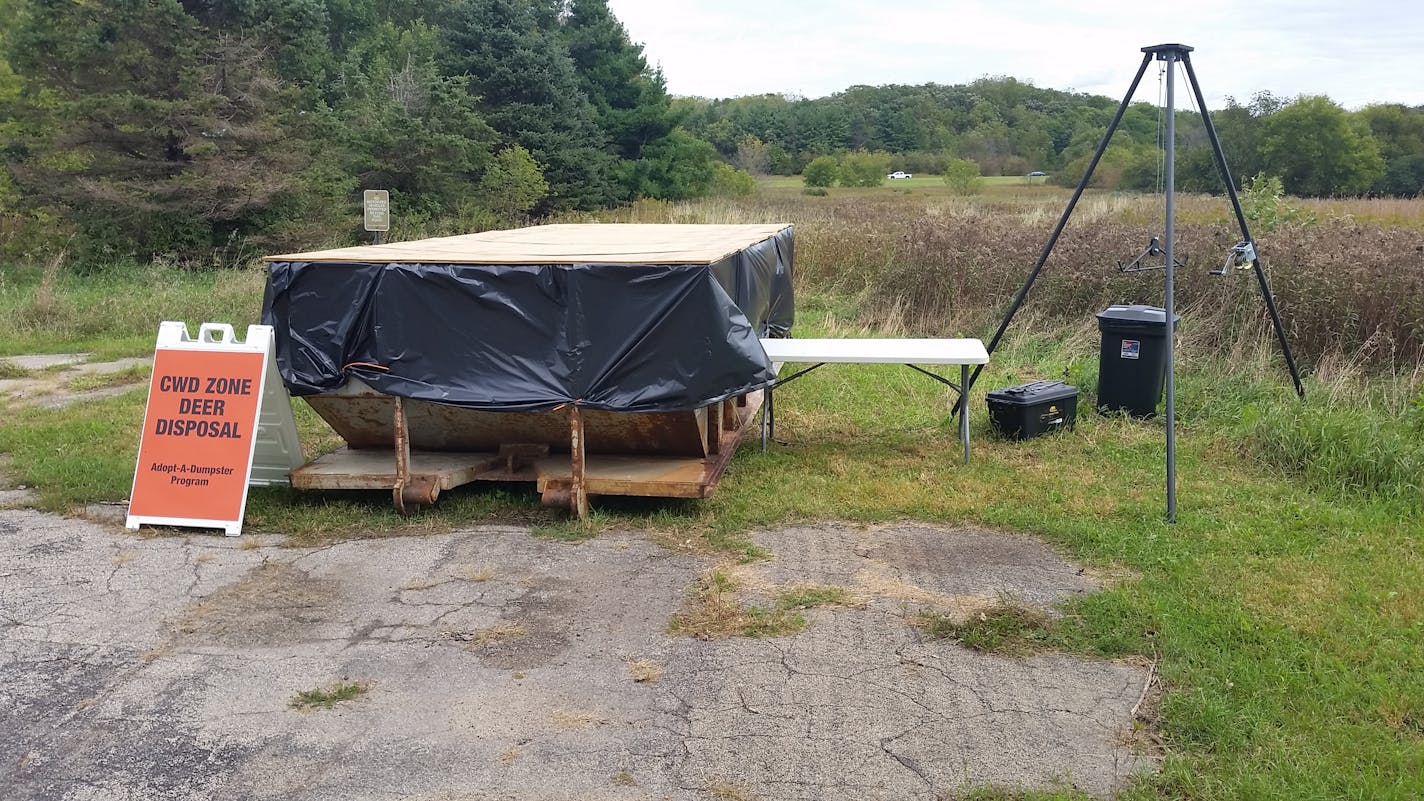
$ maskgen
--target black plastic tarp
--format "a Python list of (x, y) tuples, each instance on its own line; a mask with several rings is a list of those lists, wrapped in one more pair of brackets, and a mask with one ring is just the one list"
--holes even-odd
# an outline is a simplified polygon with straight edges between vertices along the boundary
[(276, 262), (271, 264), (262, 320), (275, 328), (278, 367), (288, 388), (297, 396), (336, 390), (352, 375), (387, 394), (470, 408), (513, 411), (546, 409), (565, 403), (617, 411), (667, 411), (692, 409), (764, 386), (775, 377), (758, 337), (787, 336), (793, 320), (792, 231), (788, 229), (712, 264), (557, 264), (533, 265)]

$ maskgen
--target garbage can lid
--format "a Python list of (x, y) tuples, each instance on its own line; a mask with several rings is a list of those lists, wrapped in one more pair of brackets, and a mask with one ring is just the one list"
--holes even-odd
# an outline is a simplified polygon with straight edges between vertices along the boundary
[[(1165, 325), (1166, 315), (1165, 310), (1159, 307), (1135, 304), (1133, 305), (1112, 305), (1096, 315), (1099, 320), (1111, 320), (1135, 323), (1142, 323), (1159, 325)], [(1174, 322), (1180, 322), (1180, 315), (1174, 315)]]

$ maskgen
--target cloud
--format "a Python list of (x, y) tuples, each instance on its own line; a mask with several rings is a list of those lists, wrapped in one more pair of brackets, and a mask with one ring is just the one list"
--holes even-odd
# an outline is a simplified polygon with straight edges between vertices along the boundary
[[(717, 3), (688, 0), (609, 0), (610, 6), (653, 62), (661, 65), (672, 93), (718, 97), (767, 93), (824, 96), (857, 84), (912, 83), (964, 83), (985, 75), (1008, 75), (1045, 87), (1122, 96), (1140, 60), (1141, 46), (1176, 41), (1196, 47), (1191, 57), (1209, 105), (1219, 107), (1228, 95), (1243, 99), (1263, 89), (1284, 96), (1325, 94), (1350, 107), (1385, 101), (1424, 105), (1424, 82), (1417, 81), (1416, 52), (1424, 37), (1424, 5), (1368, 0), (1347, 4), (1317, 0), (1198, 0), (1188, 6), (1121, 0), (1023, 0), (932, 2), (907, 0), (867, 3), (862, 0), (726, 0)], [(1156, 70), (1150, 70), (1138, 99), (1156, 100)]]

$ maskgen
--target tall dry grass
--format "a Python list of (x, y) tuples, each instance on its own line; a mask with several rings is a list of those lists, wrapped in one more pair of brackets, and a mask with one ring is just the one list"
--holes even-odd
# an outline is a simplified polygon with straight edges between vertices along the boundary
[[(1212, 276), (1240, 236), (1225, 199), (1187, 196), (1178, 199), (1178, 253), (1187, 260), (1176, 281), (1183, 359), (1200, 369), (1189, 374), (1177, 408), (1184, 419), (1218, 432), (1226, 446), (1240, 449), (1267, 471), (1287, 471), (1329, 492), (1367, 492), (1414, 508), (1421, 502), (1424, 444), (1424, 200), (1317, 204), (1314, 223), (1254, 232), (1293, 350), (1306, 373), (1307, 397), (1301, 403), (1284, 380), (1278, 346), (1253, 272)], [(892, 334), (989, 337), (1042, 249), (1068, 195), (1004, 193), (970, 198), (863, 190), (816, 198), (773, 190), (747, 199), (636, 205), (604, 219), (645, 222), (788, 222), (796, 225), (797, 290), (821, 307), (822, 325), (852, 337), (870, 331)], [(1121, 273), (1117, 263), (1133, 259), (1162, 228), (1162, 198), (1114, 194), (1085, 195), (1003, 344), (1004, 352), (1065, 374), (1078, 386), (1093, 387), (1097, 335), (1093, 313), (1114, 302), (1162, 303), (1164, 289), (1161, 272)]]
[[(764, 192), (748, 198), (721, 198), (681, 204), (642, 202), (604, 219), (646, 222), (788, 222), (797, 225), (797, 284), (803, 289), (852, 297), (862, 322), (881, 329), (923, 335), (990, 335), (1038, 256), (1066, 200), (1066, 195), (1002, 193), (967, 198), (870, 190), (812, 198), (789, 192)], [(1294, 352), (1307, 369), (1346, 361), (1370, 371), (1412, 372), (1424, 361), (1424, 199), (1408, 201), (1333, 201), (1316, 203), (1317, 222), (1253, 232)], [(1078, 321), (1114, 302), (1163, 303), (1162, 272), (1121, 273), (1117, 266), (1136, 257), (1162, 229), (1161, 197), (1106, 193), (1083, 198), (1021, 312), (1048, 324)], [(1225, 199), (1189, 195), (1178, 200), (1177, 252), (1188, 264), (1177, 272), (1176, 290), (1187, 347), (1223, 357), (1270, 336), (1269, 318), (1252, 271), (1213, 276), (1240, 237)]]

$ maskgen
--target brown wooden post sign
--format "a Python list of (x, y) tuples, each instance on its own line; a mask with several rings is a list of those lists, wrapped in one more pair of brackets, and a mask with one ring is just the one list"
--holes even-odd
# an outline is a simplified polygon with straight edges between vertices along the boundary
[(388, 231), (390, 225), (389, 202), (389, 194), (387, 190), (365, 190), (363, 196), (363, 213), (364, 227), (366, 231), (375, 233), (375, 244), (380, 244), (384, 233)]

